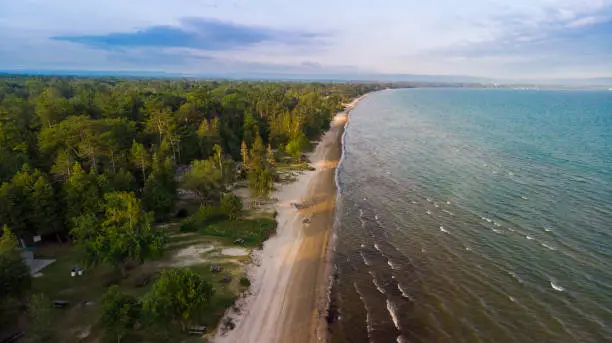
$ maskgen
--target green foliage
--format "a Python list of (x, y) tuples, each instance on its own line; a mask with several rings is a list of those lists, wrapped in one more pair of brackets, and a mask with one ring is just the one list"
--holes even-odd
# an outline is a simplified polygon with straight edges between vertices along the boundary
[(134, 140), (131, 147), (130, 152), (130, 159), (133, 166), (142, 173), (142, 181), (147, 179), (146, 173), (147, 169), (151, 166), (151, 157), (149, 153), (146, 149), (143, 144), (139, 143)]
[(304, 133), (300, 132), (299, 134), (288, 143), (286, 147), (286, 151), (299, 162), (301, 162), (301, 156), (306, 150), (310, 148), (310, 143), (308, 139)]
[(30, 319), (30, 324), (26, 333), (26, 339), (28, 343), (41, 343), (55, 341), (54, 313), (52, 312), (51, 301), (47, 296), (41, 293), (42, 294), (35, 294), (30, 297), (29, 306), (28, 310)]
[(269, 169), (264, 166), (254, 165), (248, 171), (247, 175), (249, 188), (254, 195), (259, 196), (266, 196), (270, 193), (273, 188), (274, 184), (274, 175), (273, 170)]
[(36, 169), (32, 170), (29, 166), (24, 165), (21, 170), (14, 175), (10, 181), (3, 183), (0, 187), (0, 222), (9, 224), (15, 231), (18, 236), (24, 237), (39, 234), (44, 234), (56, 232), (62, 228), (61, 224), (59, 211), (53, 188), (46, 176), (40, 170)]
[(13, 252), (14, 249), (18, 247), (18, 240), (16, 236), (8, 226), (4, 225), (2, 230), (2, 234), (0, 237), (0, 254)]
[(143, 305), (143, 309), (147, 317), (153, 325), (162, 326), (172, 325), (178, 327), (183, 331), (187, 330), (189, 324), (196, 323), (198, 319), (209, 305), (214, 292), (213, 287), (201, 277), (189, 269), (175, 269), (169, 270), (165, 269), (162, 273), (160, 278), (154, 283), (152, 288), (144, 300)]
[(102, 298), (101, 307), (101, 315), (100, 322), (105, 330), (105, 334), (110, 338), (111, 337), (119, 343), (125, 335), (131, 332), (133, 328), (140, 316), (141, 306), (135, 297), (121, 293), (117, 286), (111, 286)]
[(65, 205), (66, 223), (67, 227), (73, 227), (75, 219), (84, 214), (94, 214), (99, 212), (101, 200), (103, 192), (99, 184), (99, 179), (95, 173), (86, 173), (79, 164), (75, 163), (72, 168), (71, 175), (63, 186), (62, 191)]
[(14, 250), (17, 246), (17, 239), (10, 229), (5, 225), (3, 229), (3, 234), (0, 238), (0, 303), (10, 298), (17, 299), (22, 299), (24, 295), (28, 292), (31, 286), (31, 278), (29, 268), (25, 263), (19, 253)]
[(86, 214), (79, 217), (76, 226), (71, 232), (75, 239), (75, 243), (80, 247), (85, 262), (90, 265), (101, 263), (106, 263), (121, 270), (123, 275), (125, 271), (125, 263), (129, 261), (142, 262), (147, 259), (158, 257), (163, 253), (167, 238), (164, 232), (152, 227), (153, 215), (142, 211), (140, 203), (133, 193), (114, 192), (105, 194), (104, 217), (100, 219), (90, 214)]
[(183, 188), (194, 192), (200, 200), (201, 204), (218, 203), (221, 194), (224, 190), (225, 186), (223, 180), (222, 172), (219, 168), (217, 163), (211, 159), (212, 160), (197, 160), (192, 162), (189, 170), (183, 175), (181, 183)]
[(247, 287), (249, 287), (251, 284), (250, 279), (249, 281), (248, 277), (244, 276), (242, 278), (241, 276), (239, 283), (240, 281), (240, 285)]
[(241, 215), (243, 208), (243, 204), (241, 199), (237, 196), (231, 193), (227, 193), (222, 196), (221, 201), (221, 208), (223, 212), (228, 217), (230, 221), (237, 219)]
[(227, 218), (227, 214), (221, 207), (217, 206), (201, 206), (196, 213), (185, 219), (181, 222), (180, 226), (180, 230), (184, 232), (191, 232), (196, 231), (200, 229), (213, 222)]
[(229, 238), (233, 240), (240, 238), (244, 240), (248, 245), (255, 246), (259, 246), (275, 232), (276, 226), (277, 224), (275, 220), (270, 218), (257, 218), (255, 219), (243, 219), (231, 221), (220, 221), (207, 225), (200, 229), (200, 232), (206, 235), (216, 236)]
[(143, 206), (145, 210), (153, 212), (156, 220), (165, 220), (169, 218), (174, 210), (177, 197), (177, 182), (174, 175), (174, 164), (168, 159), (161, 161), (154, 155), (152, 173), (148, 176), (143, 189)]
[(101, 213), (104, 193), (115, 191), (133, 191), (141, 198), (144, 209), (153, 212), (156, 220), (166, 220), (173, 214), (177, 196), (176, 166), (209, 159), (221, 175), (214, 171), (201, 184), (203, 203), (216, 205), (220, 195), (235, 178), (234, 161), (242, 161), (242, 171), (248, 170), (249, 186), (254, 194), (266, 196), (272, 188), (275, 177), (273, 149), (284, 151), (286, 146), (297, 160), (307, 148), (305, 141), (314, 139), (327, 129), (333, 114), (343, 108), (343, 103), (366, 92), (390, 86), (373, 84), (249, 82), (235, 82), (101, 78), (67, 78), (9, 75), (0, 77), (0, 183), (0, 223), (10, 225), (18, 236), (26, 237), (36, 234), (47, 234), (73, 227), (75, 219), (88, 214), (98, 217)]

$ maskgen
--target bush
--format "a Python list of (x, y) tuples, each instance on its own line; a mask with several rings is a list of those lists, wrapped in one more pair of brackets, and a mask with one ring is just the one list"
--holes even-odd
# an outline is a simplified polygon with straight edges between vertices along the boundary
[(248, 277), (244, 276), (240, 278), (240, 285), (247, 287), (249, 287), (251, 284), (250, 279), (249, 281)]
[(243, 204), (241, 199), (237, 196), (231, 193), (229, 193), (224, 195), (221, 199), (221, 208), (223, 212), (230, 220), (234, 220), (238, 218), (242, 212), (243, 208)]
[(180, 231), (185, 232), (192, 232), (201, 229), (207, 225), (213, 222), (228, 218), (224, 211), (221, 207), (213, 206), (201, 206), (198, 211), (191, 216), (183, 220), (180, 225)]

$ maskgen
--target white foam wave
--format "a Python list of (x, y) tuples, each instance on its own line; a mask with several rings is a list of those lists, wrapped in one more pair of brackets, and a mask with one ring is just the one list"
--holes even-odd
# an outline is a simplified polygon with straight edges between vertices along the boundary
[(525, 196), (520, 196), (520, 198), (524, 200), (528, 200), (529, 199)]
[(516, 303), (516, 299), (512, 296), (508, 296), (509, 300), (514, 303)]
[(454, 213), (450, 211), (446, 210), (442, 210), (442, 212), (444, 212), (452, 216), (454, 216)]
[(503, 232), (501, 230), (493, 228), (492, 231), (498, 234), (500, 234)]
[(392, 259), (389, 259), (388, 258), (387, 263), (393, 270), (397, 270), (401, 269), (399, 265), (398, 265), (392, 261), (390, 260)]
[(431, 215), (431, 213), (428, 209), (426, 212), (426, 214)]
[(557, 249), (545, 243), (541, 243), (542, 246), (554, 251), (557, 250)]
[(402, 297), (406, 298), (412, 301), (413, 300), (404, 289), (403, 290), (401, 286), (398, 282), (397, 286), (402, 295)]
[(446, 201), (446, 204), (449, 205), (452, 203), (450, 201)]
[(553, 230), (550, 228), (545, 228), (543, 229), (547, 232), (551, 232)]
[(390, 315), (397, 330), (398, 329), (399, 330), (400, 329), (397, 314), (397, 310), (394, 304), (388, 299), (386, 300), (387, 306), (387, 308)]
[(379, 245), (375, 243), (374, 246), (375, 249), (382, 254), (383, 254), (383, 253), (379, 246), (377, 246)]
[(526, 235), (525, 238), (529, 240), (533, 240), (534, 238), (528, 235)]
[(498, 227), (501, 227), (501, 224), (495, 221), (493, 221), (493, 224)]
[(445, 230), (443, 226), (440, 226), (440, 231), (445, 232), (443, 233), (448, 233), (450, 232), (446, 230), (446, 228)]
[(374, 277), (372, 280), (373, 283), (377, 289), (381, 294), (385, 294), (385, 291), (379, 283), (377, 279)]
[(553, 289), (557, 291), (562, 292), (565, 290), (563, 287), (556, 284), (552, 281), (551, 280), (550, 284)]
[(371, 262), (367, 260), (364, 253), (362, 252), (360, 252), (360, 254), (362, 257), (363, 261), (366, 266), (371, 266), (372, 264)]

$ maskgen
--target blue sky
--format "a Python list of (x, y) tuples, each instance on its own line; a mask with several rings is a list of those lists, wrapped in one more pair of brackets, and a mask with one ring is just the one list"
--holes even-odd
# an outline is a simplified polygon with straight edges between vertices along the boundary
[(612, 0), (377, 0), (311, 0), (307, 1), (263, 0), (0, 0), (0, 69), (93, 70), (131, 70), (194, 74), (229, 73), (370, 74), (376, 73), (405, 74), (466, 75), (505, 78), (561, 78), (612, 77)]

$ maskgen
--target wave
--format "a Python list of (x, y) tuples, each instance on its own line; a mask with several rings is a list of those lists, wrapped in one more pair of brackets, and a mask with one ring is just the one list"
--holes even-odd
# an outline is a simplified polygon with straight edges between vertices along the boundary
[(553, 289), (557, 291), (562, 292), (565, 290), (563, 287), (556, 284), (552, 281), (551, 280), (550, 284)]
[(557, 250), (557, 249), (551, 246), (546, 244), (547, 243), (541, 243), (542, 246), (554, 251)]
[(394, 304), (388, 299), (386, 300), (387, 308), (387, 309), (389, 313), (396, 328), (396, 329), (400, 330), (398, 318), (397, 314), (397, 310)]
[(372, 278), (372, 282), (380, 293), (383, 294), (385, 294), (385, 291), (379, 283), (374, 272), (372, 271), (368, 271), (368, 272)]
[(368, 261), (363, 251), (360, 251), (360, 254), (365, 265), (367, 266), (371, 266), (372, 264), (372, 262)]
[(446, 230), (446, 228), (445, 230), (443, 226), (440, 226), (440, 231), (441, 231), (448, 234), (450, 232)]
[(410, 300), (411, 301), (413, 301), (413, 298), (403, 289), (399, 283), (397, 283), (397, 287), (400, 292), (401, 292), (402, 297), (403, 297)]
[(395, 263), (390, 259), (389, 260), (388, 258), (387, 263), (393, 270), (398, 270), (402, 268), (397, 264)]
[(524, 237), (528, 240), (533, 240), (534, 238), (528, 235), (527, 235)]

